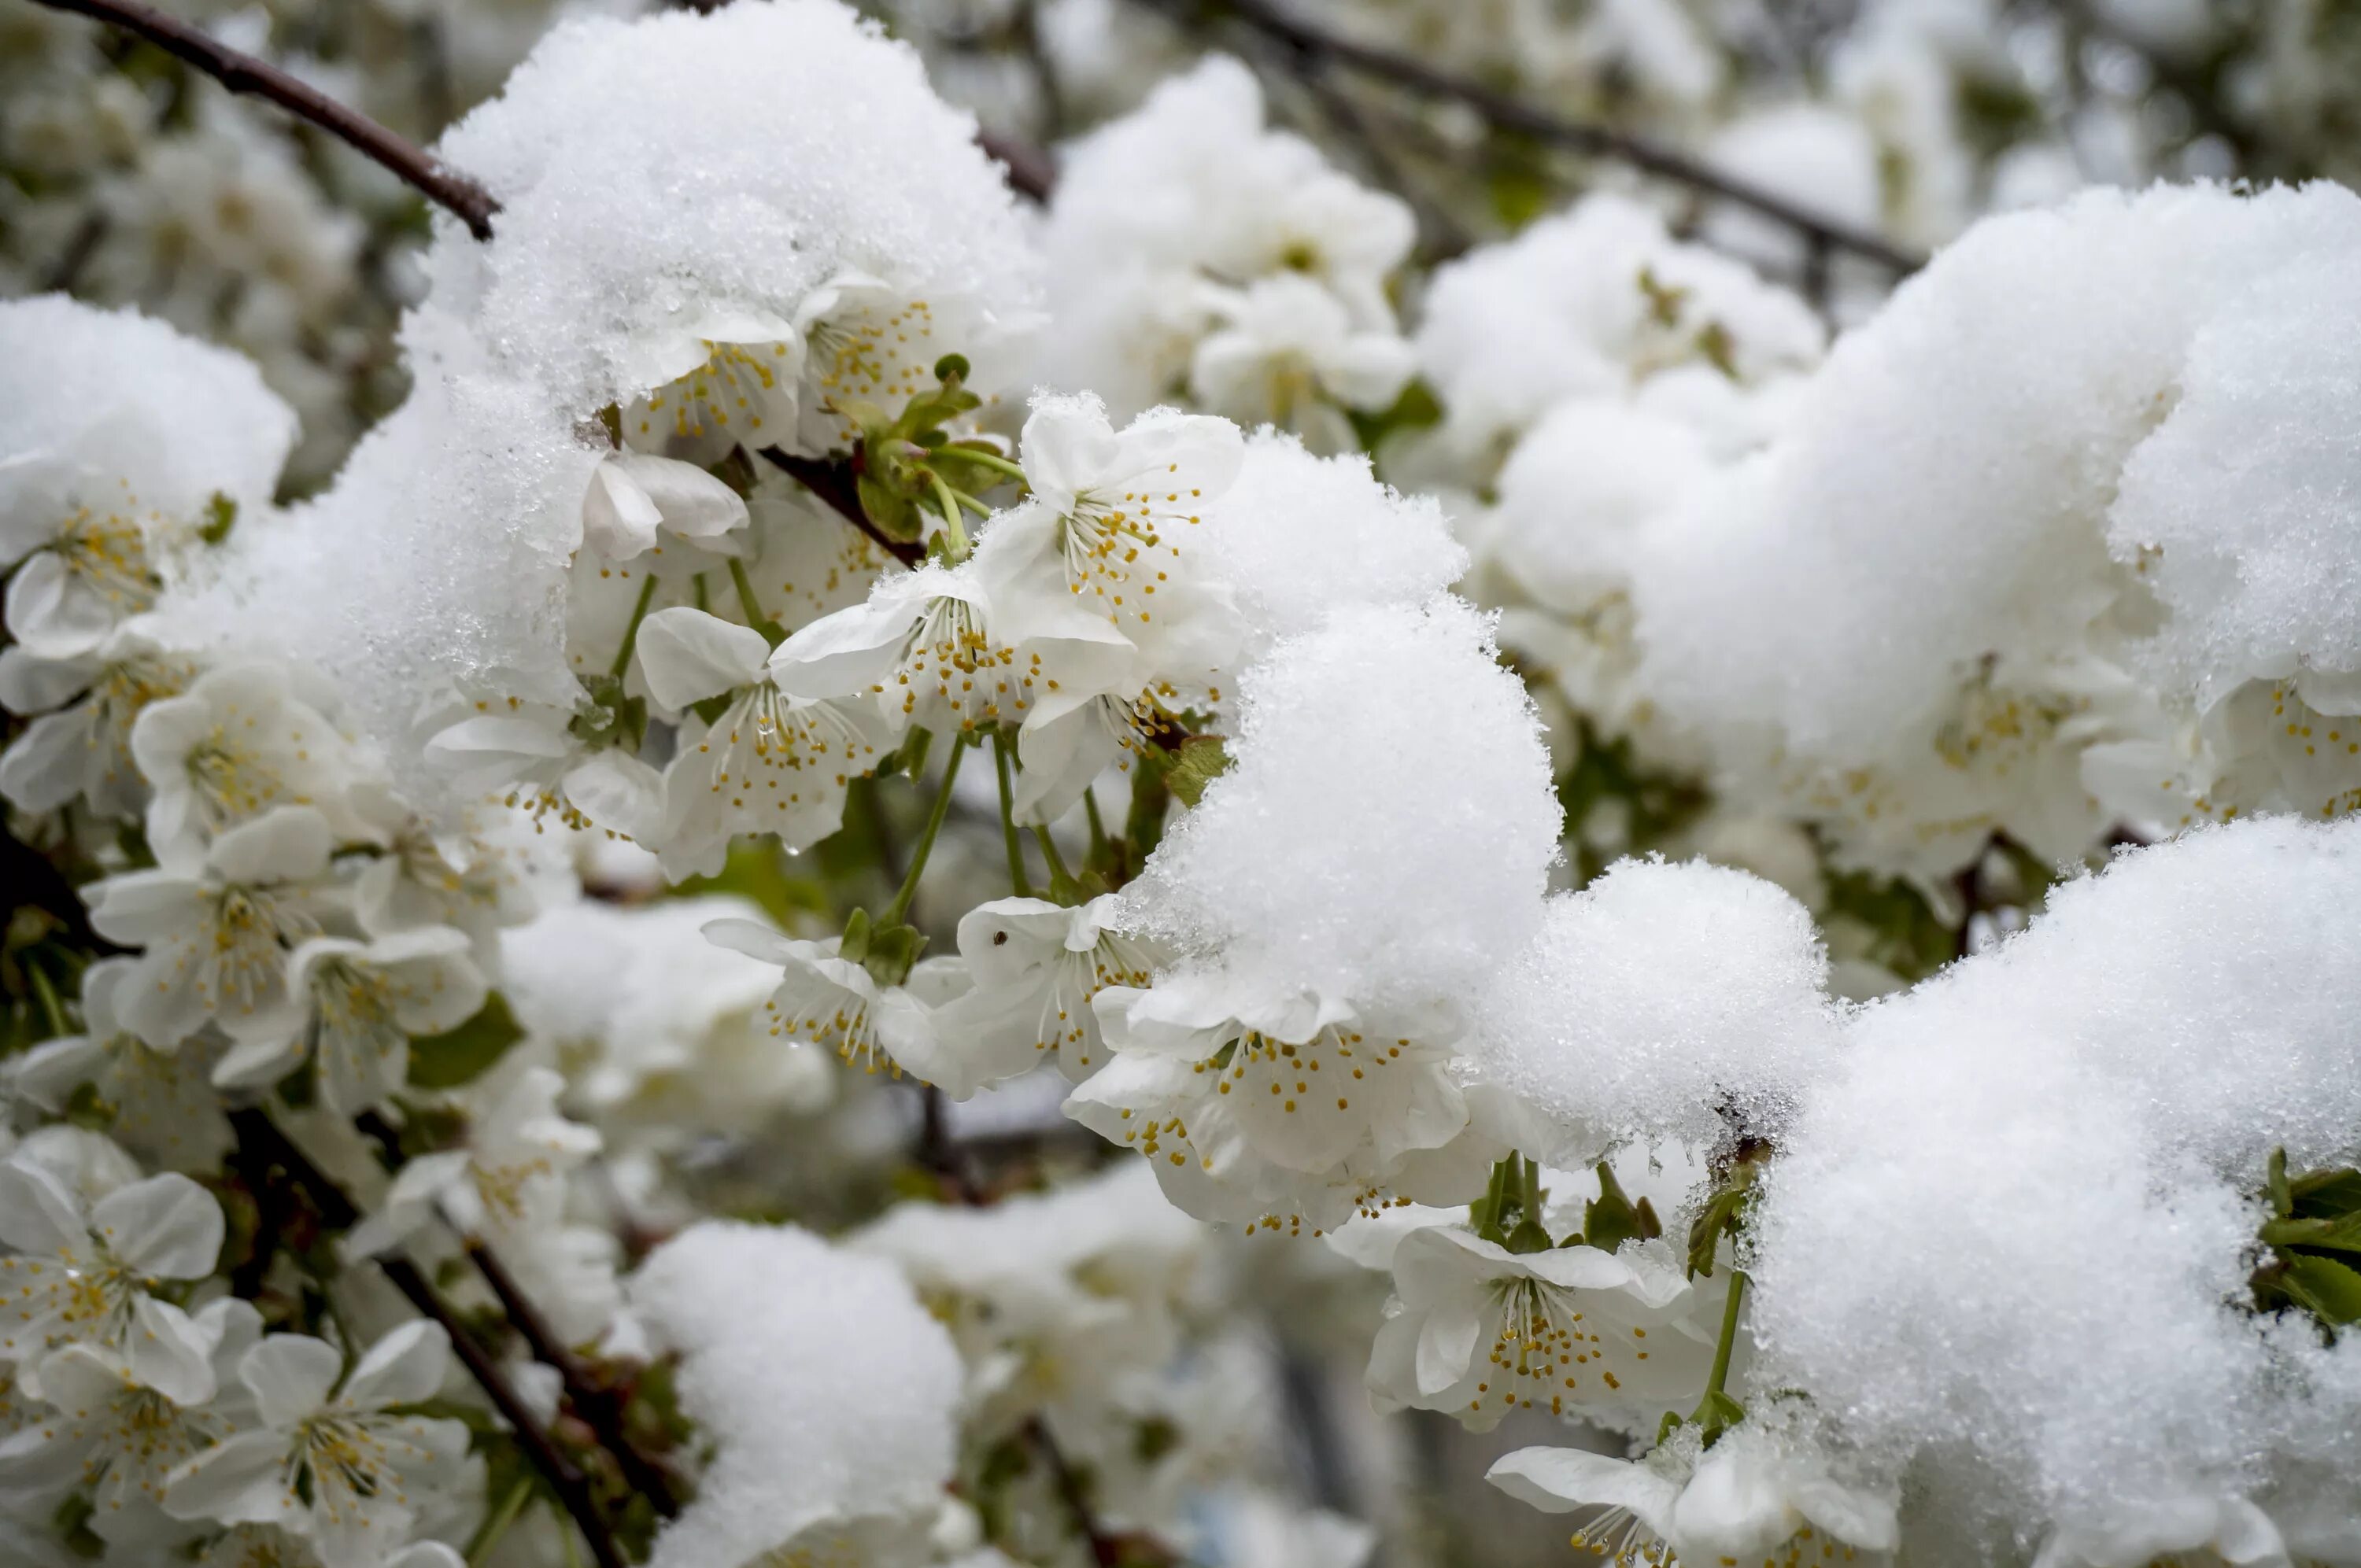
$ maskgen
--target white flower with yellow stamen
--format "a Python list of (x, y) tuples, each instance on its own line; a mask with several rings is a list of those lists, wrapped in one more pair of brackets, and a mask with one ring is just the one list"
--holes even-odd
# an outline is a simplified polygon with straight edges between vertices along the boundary
[(1221, 971), (1161, 980), (1151, 989), (1105, 987), (1093, 1000), (1111, 1058), (1097, 1074), (1069, 1095), (1066, 1113), (1112, 1140), (1142, 1151), (1176, 1204), (1201, 1218), (1253, 1221), (1324, 1233), (1356, 1211), (1372, 1212), (1400, 1198), (1426, 1199), (1434, 1181), (1454, 1187), (1466, 1171), (1444, 1153), (1469, 1126), (1468, 1106), (1450, 1070), (1453, 1052), (1436, 1040), (1433, 1022), (1389, 1029), (1342, 1003), (1303, 992), (1284, 993)]
[(150, 704), (183, 692), (198, 674), (195, 661), (157, 647), (136, 620), (118, 628), (89, 652), (51, 658), (17, 644), (0, 650), (0, 707), (34, 718), (0, 758), (0, 795), (22, 811), (46, 813), (81, 797), (101, 817), (129, 819), (143, 811), (149, 795), (130, 747), (135, 722)]
[(1697, 1426), (1686, 1425), (1642, 1460), (1631, 1462), (1576, 1449), (1536, 1447), (1519, 1450), (1496, 1462), (1486, 1477), (1509, 1495), (1547, 1513), (1587, 1513), (1574, 1544), (1622, 1565), (1772, 1563), (1772, 1568), (1820, 1568), (1892, 1552), (1900, 1544), (1895, 1490), (1838, 1479), (1816, 1443), (1750, 1420), (1726, 1430), (1708, 1449)]
[(81, 996), (85, 1032), (44, 1042), (15, 1061), (6, 1080), (20, 1095), (55, 1115), (64, 1115), (77, 1090), (89, 1085), (98, 1107), (110, 1115), (109, 1133), (118, 1143), (154, 1167), (190, 1173), (214, 1170), (234, 1140), (210, 1072), (221, 1047), (203, 1035), (159, 1049), (142, 1040), (122, 1022), (123, 1005), (138, 983), (137, 960), (117, 957), (95, 960), (83, 973)]
[(585, 740), (576, 727), (587, 713), (605, 720), (587, 700), (569, 707), (508, 695), (467, 703), (456, 700), (423, 721), (423, 754), (429, 767), (449, 780), (457, 794), (526, 812), (536, 817), (552, 815), (569, 828), (596, 828), (635, 840), (653, 841), (662, 828), (662, 777), (653, 767), (618, 747)]
[(1296, 433), (1315, 454), (1356, 451), (1359, 442), (1344, 410), (1381, 411), (1394, 403), (1416, 369), (1411, 345), (1393, 331), (1357, 327), (1343, 302), (1306, 276), (1281, 274), (1257, 280), (1243, 290), (1208, 288), (1208, 300), (1218, 324), (1195, 349), (1189, 376), (1191, 393), (1202, 405), (1248, 424), (1272, 423)]
[(192, 1325), (209, 1349), (212, 1376), (193, 1398), (177, 1398), (140, 1383), (126, 1354), (88, 1343), (69, 1344), (40, 1364), (40, 1387), (52, 1412), (0, 1443), (0, 1505), (21, 1517), (49, 1517), (70, 1493), (85, 1491), (91, 1507), (87, 1526), (104, 1541), (126, 1545), (167, 1546), (192, 1533), (189, 1524), (170, 1519), (159, 1507), (170, 1471), (230, 1434), (247, 1412), (233, 1381), (237, 1362), (263, 1333), (260, 1315), (250, 1303), (232, 1298), (215, 1300), (192, 1316)]
[(330, 902), (324, 883), (334, 842), (326, 822), (310, 807), (283, 806), (222, 833), (211, 845), (203, 866), (191, 875), (160, 869), (125, 873), (98, 882), (89, 890), (92, 927), (111, 941), (146, 948), (116, 1001), (120, 1023), (153, 1047), (171, 1049), (212, 1020), (247, 1037), (297, 1025), (302, 1014), (288, 990), (288, 957), (296, 945), (319, 934)]
[(384, 1335), (346, 1374), (339, 1352), (321, 1340), (295, 1334), (272, 1334), (249, 1350), (239, 1363), (239, 1376), (255, 1401), (258, 1426), (230, 1437), (176, 1469), (166, 1486), (164, 1508), (176, 1518), (233, 1525), (278, 1525), (308, 1538), (326, 1568), (378, 1568), (405, 1538), (418, 1514), (460, 1481), (468, 1445), (467, 1428), (456, 1420), (394, 1413), (434, 1398), (442, 1387), (450, 1343), (439, 1324), (415, 1319)]
[(172, 522), (134, 493), (127, 480), (75, 460), (50, 454), (30, 454), (0, 459), (0, 571), (14, 566), (4, 600), (6, 625), (14, 640), (38, 654), (66, 658), (95, 649), (122, 620), (150, 609), (163, 580), (159, 563)]
[(1020, 452), (1032, 499), (993, 522), (978, 543), (975, 570), (993, 583), (1025, 582), (1036, 591), (1060, 582), (1082, 609), (1107, 620), (1143, 652), (1153, 674), (1181, 680), (1201, 678), (1233, 655), (1241, 633), (1228, 592), (1196, 572), (1187, 539), (1206, 508), (1232, 485), (1244, 457), (1244, 437), (1227, 420), (1153, 409), (1116, 433), (1095, 397), (1048, 397), (1038, 401), (1023, 431)]
[(975, 989), (947, 1006), (940, 1024), (947, 1047), (970, 1058), (970, 1076), (982, 1083), (1014, 1077), (1050, 1059), (1071, 1082), (1088, 1078), (1105, 1059), (1101, 1027), (1091, 1000), (1109, 986), (1141, 988), (1150, 983), (1151, 948), (1113, 927), (1115, 901), (1110, 894), (1071, 909), (1036, 898), (1006, 898), (981, 905), (960, 921), (957, 941)]
[(320, 712), (291, 693), (286, 671), (275, 663), (253, 661), (208, 670), (183, 693), (148, 704), (131, 729), (130, 750), (152, 792), (145, 819), (148, 842), (161, 866), (185, 869), (202, 861), (206, 843), (223, 830), (283, 806), (307, 806), (319, 812), (342, 840), (374, 840), (374, 830), (351, 808), (346, 794), (358, 776), (349, 743)]
[(867, 1072), (906, 1073), (961, 1098), (974, 1091), (966, 1065), (942, 1045), (932, 1009), (920, 996), (954, 959), (924, 959), (905, 985), (880, 985), (864, 966), (840, 957), (840, 938), (816, 942), (789, 938), (753, 920), (727, 918), (708, 923), (703, 932), (718, 945), (780, 967), (783, 977), (765, 1007), (773, 1035), (825, 1047)]
[(818, 286), (799, 302), (791, 316), (759, 309), (717, 311), (644, 343), (633, 374), (652, 389), (620, 410), (625, 444), (644, 452), (670, 451), (698, 461), (713, 461), (736, 444), (755, 451), (773, 444), (805, 456), (847, 448), (859, 437), (862, 405), (890, 412), (909, 396), (934, 384), (933, 367), (944, 354), (960, 348), (965, 312), (946, 319), (933, 305), (867, 273), (847, 269)]
[(294, 1008), (262, 1030), (225, 1024), (236, 1042), (215, 1069), (216, 1084), (251, 1088), (273, 1081), (316, 1056), (321, 1102), (346, 1118), (381, 1105), (407, 1083), (410, 1036), (441, 1034), (463, 1023), (483, 1006), (489, 990), (464, 933), (449, 927), (422, 927), (363, 942), (337, 937), (314, 937), (299, 945), (288, 959), (288, 987)]
[(676, 608), (648, 616), (638, 635), (637, 663), (653, 699), (664, 709), (686, 713), (717, 698), (724, 704), (710, 718), (685, 718), (664, 781), (664, 826), (653, 847), (672, 879), (719, 871), (732, 837), (746, 832), (774, 835), (791, 850), (799, 850), (837, 830), (851, 779), (873, 773), (892, 744), (892, 728), (869, 701), (813, 700), (784, 692), (772, 673), (772, 651), (761, 633), (693, 609)]
[(1586, 1245), (1517, 1255), (1457, 1225), (1422, 1228), (1402, 1238), (1392, 1257), (1396, 1299), (1372, 1348), (1367, 1381), (1379, 1407), (1437, 1409), (1453, 1415), (1471, 1430), (1488, 1431), (1516, 1408), (1642, 1420), (1694, 1395), (1709, 1370), (1728, 1272), (1692, 1283), (1664, 1244), (1632, 1241), (1613, 1254)]
[(380, 1208), (352, 1231), (346, 1246), (357, 1256), (381, 1253), (421, 1228), (437, 1211), (469, 1237), (518, 1234), (542, 1223), (554, 1227), (562, 1218), (565, 1176), (602, 1146), (598, 1133), (566, 1119), (555, 1103), (566, 1086), (561, 1075), (544, 1067), (524, 1069), (497, 1099), (470, 1123), (461, 1146), (415, 1157), (403, 1165)]
[(17, 1362), (16, 1381), (27, 1392), (45, 1398), (39, 1357), (67, 1344), (86, 1343), (120, 1354), (134, 1379), (186, 1405), (201, 1402), (214, 1392), (209, 1343), (184, 1310), (148, 1293), (165, 1280), (201, 1280), (214, 1270), (224, 1240), (225, 1223), (217, 1200), (188, 1178), (172, 1172), (128, 1183), (88, 1203), (54, 1171), (21, 1154), (0, 1166), (0, 1238), (16, 1255), (0, 1259), (0, 1356)]

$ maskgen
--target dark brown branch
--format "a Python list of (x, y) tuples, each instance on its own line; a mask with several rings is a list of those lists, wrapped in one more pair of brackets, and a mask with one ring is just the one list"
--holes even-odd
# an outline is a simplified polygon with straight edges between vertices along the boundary
[(1268, 0), (1138, 0), (1183, 21), (1200, 17), (1226, 17), (1285, 45), (1301, 60), (1324, 59), (1422, 97), (1460, 103), (1494, 126), (1582, 155), (1609, 159), (1755, 212), (1805, 236), (1906, 274), (1921, 266), (1924, 260), (1873, 235), (1841, 224), (1686, 154), (1609, 126), (1563, 118), (1403, 54), (1362, 43), (1290, 16)]
[(1036, 1415), (1023, 1428), (1026, 1439), (1044, 1462), (1059, 1498), (1086, 1542), (1095, 1568), (1117, 1568), (1124, 1560), (1123, 1542), (1102, 1529), (1077, 1472), (1072, 1468), (1043, 1420)]
[[(666, 1518), (677, 1517), (680, 1504), (667, 1474), (629, 1441), (624, 1430), (624, 1403), (614, 1391), (597, 1384), (489, 1247), (478, 1237), (463, 1234), (460, 1239), (470, 1259), (502, 1306), (503, 1314), (534, 1359), (559, 1372), (569, 1407), (616, 1461), (626, 1481)], [(375, 1112), (365, 1112), (355, 1120), (358, 1129), (379, 1146), (388, 1165), (398, 1168), (404, 1160), (398, 1130)]]
[(490, 219), (500, 210), (496, 199), (477, 181), (445, 167), (429, 153), (346, 105), (335, 102), (275, 66), (224, 45), (181, 20), (135, 0), (32, 0), (49, 8), (81, 15), (131, 32), (219, 81), (230, 93), (260, 95), (346, 142), (461, 219), (478, 241), (491, 238)]
[[(531, 1464), (573, 1518), (600, 1568), (624, 1568), (624, 1560), (591, 1497), (581, 1471), (555, 1447), (484, 1346), (476, 1340), (415, 1266), (397, 1255), (375, 1260), (385, 1276), (422, 1314), (444, 1327), (455, 1352), (509, 1428)], [(228, 1113), (238, 1148), (233, 1159), (258, 1190), (270, 1187), (273, 1168), (296, 1188), (329, 1227), (347, 1230), (360, 1216), (352, 1201), (294, 1145), (263, 1109), (249, 1106)]]
[(868, 537), (893, 558), (906, 565), (915, 565), (924, 558), (924, 546), (912, 542), (895, 540), (884, 534), (869, 518), (860, 497), (857, 480), (858, 454), (849, 462), (795, 455), (774, 446), (762, 449), (761, 455), (804, 486)]
[(472, 1236), (464, 1243), (469, 1256), (500, 1302), (505, 1314), (535, 1359), (556, 1369), (563, 1382), (569, 1409), (588, 1427), (600, 1444), (614, 1457), (626, 1482), (665, 1519), (678, 1516), (681, 1504), (669, 1474), (629, 1439), (624, 1428), (626, 1400), (615, 1390), (594, 1382), (581, 1363), (561, 1341), (489, 1246)]
[(1017, 138), (984, 127), (977, 132), (976, 142), (988, 155), (1003, 166), (1011, 188), (1037, 203), (1047, 203), (1054, 187), (1057, 170), (1047, 152)]

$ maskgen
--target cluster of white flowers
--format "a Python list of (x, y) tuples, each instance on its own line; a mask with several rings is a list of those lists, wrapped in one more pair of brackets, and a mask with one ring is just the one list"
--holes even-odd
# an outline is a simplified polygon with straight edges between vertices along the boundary
[[(396, 340), (412, 387), (313, 499), (287, 502), (300, 421), (247, 357), (56, 292), (0, 304), (0, 772), (12, 916), (0, 952), (0, 1556), (267, 1568), (1360, 1568), (1377, 1535), (1284, 1485), (1284, 1420), (1328, 1451), (1320, 1358), (1488, 1459), (1492, 1483), (1623, 1563), (2360, 1564), (2361, 1067), (2351, 1004), (2361, 862), (2361, 349), (2351, 328), (2361, 206), (2342, 186), (2170, 185), (2014, 212), (1958, 86), (2009, 75), (1963, 39), (1982, 7), (1865, 6), (1813, 94), (1738, 64), (1743, 24), (1678, 3), (1340, 5), (1339, 25), (1586, 113), (1629, 119), (1940, 254), (1892, 292), (1849, 270), (1818, 307), (1780, 280), (1815, 265), (1763, 213), (1600, 189), (1422, 276), (1411, 208), (1277, 127), (1246, 66), (1153, 39), (1144, 103), (1067, 146), (1048, 210), (1029, 217), (914, 49), (833, 0), (747, 0), (557, 26), (435, 149), (498, 199), (489, 240), (438, 217)], [(1070, 0), (1038, 19), (1043, 58), (1071, 61), (1097, 14)]]
[(1400, 199), (1365, 188), (1331, 165), (1312, 142), (1266, 126), (1261, 90), (1237, 61), (1217, 56), (1159, 86), (1139, 111), (1071, 147), (1042, 235), (1055, 314), (1042, 346), (1038, 372), (1054, 386), (1097, 392), (1121, 416), (1177, 397), (1249, 426), (1269, 422), (1301, 434), (1314, 452), (1335, 453), (1359, 446), (1347, 414), (1382, 412), (1400, 395), (1415, 368), (1390, 296), (1415, 237), (1411, 212)]

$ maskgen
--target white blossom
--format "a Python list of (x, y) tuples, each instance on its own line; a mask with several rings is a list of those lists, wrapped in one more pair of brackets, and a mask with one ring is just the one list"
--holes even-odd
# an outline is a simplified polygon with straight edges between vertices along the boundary
[(1704, 1387), (1729, 1277), (1692, 1282), (1663, 1243), (1628, 1242), (1613, 1254), (1585, 1245), (1517, 1254), (1456, 1225), (1421, 1228), (1402, 1238), (1391, 1255), (1397, 1302), (1372, 1346), (1367, 1382), (1381, 1406), (1442, 1409), (1477, 1431), (1488, 1430), (1513, 1409), (1544, 1406), (1553, 1413), (1644, 1419)]
[(255, 1402), (256, 1423), (183, 1464), (167, 1484), (163, 1506), (173, 1517), (236, 1525), (279, 1525), (308, 1538), (326, 1568), (373, 1568), (402, 1544), (415, 1518), (456, 1481), (467, 1447), (467, 1429), (459, 1420), (396, 1414), (390, 1408), (421, 1403), (438, 1393), (449, 1355), (449, 1341), (440, 1325), (414, 1319), (379, 1338), (347, 1372), (334, 1346), (303, 1335), (274, 1333), (250, 1348), (239, 1363), (238, 1376)]
[(89, 1202), (49, 1169), (20, 1154), (0, 1166), (0, 1237), (16, 1254), (0, 1259), (0, 1296), (8, 1309), (0, 1327), (0, 1354), (18, 1361), (17, 1382), (30, 1392), (42, 1392), (39, 1356), (62, 1345), (86, 1343), (120, 1356), (131, 1378), (184, 1406), (201, 1403), (212, 1395), (211, 1342), (182, 1309), (148, 1293), (162, 1281), (200, 1279), (212, 1273), (223, 1243), (225, 1222), (214, 1196), (184, 1176), (170, 1172), (120, 1187)]
[(258, 1036), (291, 1030), (300, 1021), (301, 1003), (289, 992), (288, 959), (294, 947), (321, 934), (330, 905), (321, 881), (328, 868), (332, 841), (328, 824), (309, 806), (280, 807), (219, 834), (193, 875), (159, 869), (111, 876), (93, 887), (91, 917), (95, 929), (112, 940), (144, 947), (120, 1007), (120, 1022), (156, 1049), (170, 1049), (211, 1021), (240, 1036)]
[(1008, 898), (980, 905), (961, 919), (958, 944), (974, 990), (948, 1005), (939, 1022), (949, 1048), (972, 1057), (970, 1076), (987, 1082), (1031, 1070), (1045, 1059), (1053, 1060), (1068, 1080), (1080, 1082), (1104, 1063), (1105, 1053), (1093, 998), (1108, 986), (1145, 987), (1150, 980), (1153, 948), (1116, 929), (1117, 905), (1110, 894), (1070, 909), (1036, 898)]
[(236, 1042), (215, 1069), (215, 1082), (235, 1088), (268, 1084), (311, 1058), (317, 1061), (321, 1099), (331, 1109), (348, 1117), (382, 1105), (407, 1083), (411, 1036), (438, 1035), (457, 1026), (483, 1006), (489, 987), (470, 957), (467, 935), (450, 927), (423, 927), (366, 941), (322, 935), (301, 942), (286, 959), (291, 1011), (268, 1028), (244, 1024), (229, 1025)]

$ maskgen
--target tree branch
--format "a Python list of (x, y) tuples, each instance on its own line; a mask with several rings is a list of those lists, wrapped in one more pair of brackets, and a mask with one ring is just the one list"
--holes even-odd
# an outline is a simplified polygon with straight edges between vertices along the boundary
[(261, 96), (338, 137), (460, 218), (478, 241), (491, 238), (490, 218), (500, 210), (496, 199), (476, 181), (445, 167), (429, 153), (355, 110), (327, 97), (271, 64), (227, 47), (181, 21), (135, 0), (32, 0), (35, 5), (90, 17), (135, 34), (220, 82), (231, 93)]
[[(590, 1497), (581, 1471), (555, 1447), (486, 1349), (471, 1335), (414, 1264), (397, 1255), (376, 1259), (382, 1273), (422, 1314), (444, 1327), (455, 1352), (508, 1426), (530, 1462), (573, 1518), (600, 1568), (626, 1568), (620, 1551)], [(228, 1113), (237, 1145), (236, 1162), (257, 1190), (268, 1188), (273, 1167), (295, 1186), (329, 1227), (346, 1230), (360, 1218), (353, 1201), (302, 1152), (262, 1108), (250, 1106)]]
[[(500, 1302), (508, 1322), (523, 1341), (530, 1355), (559, 1373), (570, 1408), (617, 1462), (625, 1480), (664, 1518), (677, 1517), (680, 1505), (668, 1475), (630, 1442), (624, 1429), (624, 1403), (613, 1391), (594, 1382), (546, 1319), (489, 1246), (478, 1236), (461, 1234), (463, 1248)], [(357, 1127), (379, 1146), (389, 1167), (397, 1168), (404, 1161), (398, 1131), (376, 1112), (366, 1112), (355, 1119)]]
[(1306, 63), (1322, 58), (1422, 97), (1460, 103), (1494, 126), (1587, 156), (1611, 159), (1695, 191), (1742, 206), (1827, 246), (1872, 260), (1901, 275), (1915, 271), (1924, 260), (1876, 236), (1811, 212), (1782, 196), (1676, 150), (1605, 126), (1559, 117), (1467, 79), (1435, 69), (1414, 58), (1369, 45), (1295, 18), (1266, 0), (1137, 0), (1183, 21), (1223, 16), (1283, 44)]
[(916, 566), (925, 556), (924, 547), (917, 543), (895, 540), (884, 534), (869, 518), (860, 498), (856, 477), (858, 455), (849, 463), (791, 455), (775, 446), (762, 448), (760, 455), (796, 479), (876, 543), (888, 555), (906, 565)]

